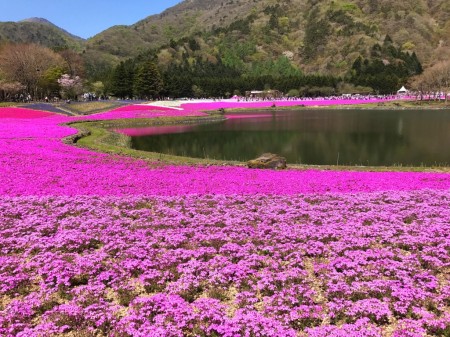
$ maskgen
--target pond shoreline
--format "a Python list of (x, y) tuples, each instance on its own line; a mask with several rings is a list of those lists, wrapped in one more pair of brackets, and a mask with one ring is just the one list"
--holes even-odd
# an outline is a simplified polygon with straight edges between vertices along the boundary
[[(313, 110), (359, 110), (379, 110), (383, 111), (388, 110), (394, 110), (398, 111), (407, 110), (450, 110), (450, 105), (441, 106), (437, 106), (432, 104), (420, 105), (421, 104), (401, 105), (403, 104), (398, 105), (392, 104), (396, 102), (392, 102), (385, 104), (381, 105), (370, 103), (366, 104), (344, 105), (309, 105), (307, 106), (303, 105), (281, 106), (265, 107), (256, 109), (259, 111), (278, 111), (295, 110), (300, 109), (304, 111)], [(255, 111), (255, 108), (226, 108), (224, 113), (232, 112)], [(204, 110), (206, 111), (201, 111), (207, 113), (208, 111)]]
[[(68, 123), (69, 126), (74, 127), (86, 134), (77, 139), (76, 146), (89, 148), (97, 151), (124, 155), (136, 158), (178, 165), (184, 165), (182, 164), (201, 166), (219, 165), (234, 166), (246, 166), (246, 162), (233, 161), (229, 160), (220, 160), (171, 155), (160, 153), (136, 150), (130, 148), (130, 137), (111, 130), (115, 129), (135, 127), (147, 127), (177, 125), (185, 125), (203, 123), (215, 123), (226, 119), (222, 112), (217, 110), (201, 110), (209, 115), (203, 117), (195, 116), (161, 118), (161, 117), (137, 120), (133, 119), (121, 119), (115, 120), (93, 121), (85, 120), (82, 125), (79, 121)], [(416, 172), (450, 172), (450, 167), (446, 166), (405, 166), (401, 165), (385, 166), (341, 165), (322, 165), (288, 164), (289, 169), (304, 170), (312, 169), (325, 170), (340, 170), (384, 172), (403, 172), (407, 171)], [(242, 112), (255, 111), (255, 108), (244, 109), (240, 108), (238, 109), (225, 109), (225, 112)], [(304, 111), (320, 109), (330, 109), (330, 106), (322, 106), (318, 108), (309, 106), (304, 108)], [(257, 111), (276, 111), (279, 109), (271, 108), (258, 108)], [(287, 110), (298, 109), (298, 106), (282, 107), (280, 111)], [(344, 110), (354, 109), (359, 111), (360, 107), (350, 106), (346, 106)], [(428, 108), (424, 107), (419, 109), (408, 108), (413, 110), (422, 110)], [(90, 123), (87, 133), (85, 123)], [(360, 110), (376, 110), (374, 107)], [(405, 107), (394, 110), (402, 110), (409, 109)], [(334, 106), (333, 110), (343, 110)], [(377, 110), (393, 110), (388, 108)], [(97, 129), (97, 131), (92, 132), (92, 129)], [(103, 129), (100, 133), (98, 129)]]

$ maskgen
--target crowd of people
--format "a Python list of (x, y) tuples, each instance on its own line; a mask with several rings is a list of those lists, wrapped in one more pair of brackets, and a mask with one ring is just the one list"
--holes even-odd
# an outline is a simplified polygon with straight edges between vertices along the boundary
[(376, 99), (378, 100), (382, 99), (391, 100), (396, 99), (400, 99), (405, 97), (405, 95), (374, 95), (370, 94), (366, 95), (357, 94), (353, 95), (347, 94), (342, 95), (325, 96), (313, 97), (309, 97), (287, 96), (276, 97), (272, 96), (234, 96), (233, 98), (238, 101), (325, 101), (348, 100), (372, 100)]
[[(431, 94), (409, 93), (407, 94), (394, 94), (386, 95), (364, 94), (348, 94), (325, 96), (319, 96), (315, 97), (307, 96), (268, 95), (263, 94), (257, 95), (249, 95), (241, 96), (235, 95), (229, 99), (239, 102), (281, 101), (326, 101), (349, 100), (392, 100), (408, 98), (414, 98), (420, 100), (446, 100), (445, 94), (436, 95), (435, 93)], [(47, 96), (43, 99), (35, 99), (29, 94), (18, 94), (8, 100), (21, 103), (27, 103), (39, 101), (43, 101), (47, 103), (58, 103), (61, 99), (58, 97), (49, 97)], [(106, 100), (113, 99), (109, 96), (105, 95), (97, 95), (94, 93), (87, 92), (79, 96), (78, 101), (87, 102), (101, 100)], [(203, 100), (220, 101), (228, 98), (222, 97), (183, 98), (182, 98), (160, 97), (154, 100), (161, 101), (184, 100), (188, 101), (195, 100)], [(71, 100), (67, 99), (66, 101), (68, 104)], [(129, 101), (133, 99), (125, 99)]]

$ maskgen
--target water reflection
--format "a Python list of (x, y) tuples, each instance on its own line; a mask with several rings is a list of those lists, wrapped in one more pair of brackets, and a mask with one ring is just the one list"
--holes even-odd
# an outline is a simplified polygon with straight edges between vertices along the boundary
[(296, 163), (330, 165), (338, 164), (361, 165), (441, 165), (450, 163), (450, 110), (430, 111), (341, 110), (310, 110), (306, 111), (260, 112), (251, 114), (247, 113), (229, 115), (230, 119), (224, 122), (215, 124), (175, 127), (162, 127), (128, 130), (127, 134), (132, 135), (132, 145), (135, 149), (202, 158), (208, 158), (246, 161), (259, 155), (264, 152), (273, 152), (285, 156), (289, 163)]
[(400, 135), (400, 137), (403, 133), (403, 118), (399, 118), (398, 123), (398, 135)]

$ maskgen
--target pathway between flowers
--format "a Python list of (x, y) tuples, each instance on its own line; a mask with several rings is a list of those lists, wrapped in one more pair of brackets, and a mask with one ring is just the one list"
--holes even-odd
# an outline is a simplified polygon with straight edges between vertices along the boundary
[[(74, 129), (61, 125), (77, 118), (17, 108), (2, 108), (0, 112), (0, 335), (8, 337), (71, 336), (198, 336), (278, 336), (413, 337), (448, 334), (450, 330), (450, 174), (441, 173), (318, 171), (264, 171), (235, 167), (201, 167), (158, 165), (139, 160), (99, 153), (63, 144), (60, 139), (75, 133)], [(183, 104), (183, 110), (142, 105), (123, 108), (85, 118), (91, 119), (146, 118), (161, 116), (203, 115), (199, 110), (229, 107), (227, 103)]]

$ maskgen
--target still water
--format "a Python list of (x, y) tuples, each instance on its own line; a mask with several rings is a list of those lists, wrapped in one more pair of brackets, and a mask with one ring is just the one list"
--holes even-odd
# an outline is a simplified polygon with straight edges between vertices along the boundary
[(287, 158), (288, 163), (319, 165), (370, 165), (374, 166), (391, 165), (425, 166), (450, 164), (450, 110), (300, 110), (302, 111), (246, 112), (230, 115), (227, 121), (211, 124), (157, 127), (127, 130), (127, 134), (132, 135), (132, 147), (141, 150), (201, 158), (248, 161), (266, 152), (277, 153)]

